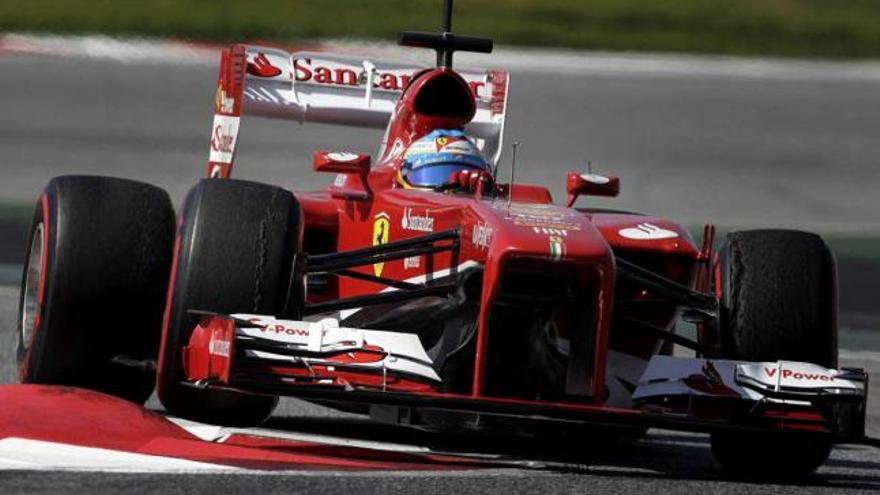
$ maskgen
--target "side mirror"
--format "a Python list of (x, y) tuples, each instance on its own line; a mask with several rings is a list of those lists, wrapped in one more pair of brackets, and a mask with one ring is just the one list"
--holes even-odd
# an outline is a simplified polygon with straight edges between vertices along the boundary
[(316, 151), (314, 155), (313, 167), (316, 172), (325, 172), (347, 174), (365, 175), (369, 173), (371, 160), (370, 155), (361, 153)]
[(615, 197), (619, 194), (620, 186), (620, 182), (619, 177), (613, 176), (607, 176), (591, 173), (569, 172), (567, 176), (567, 181), (566, 186), (568, 195), (567, 202), (567, 207), (571, 207), (580, 195)]
[(331, 195), (338, 198), (361, 200), (366, 200), (372, 197), (367, 178), (370, 171), (371, 159), (369, 154), (344, 152), (337, 152), (315, 151), (313, 165), (314, 171), (339, 174), (329, 188)]

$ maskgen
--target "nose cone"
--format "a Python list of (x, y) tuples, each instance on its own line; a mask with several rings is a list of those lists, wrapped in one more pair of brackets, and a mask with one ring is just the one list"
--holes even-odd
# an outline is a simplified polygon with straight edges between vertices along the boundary
[[(485, 250), (485, 259), (477, 351), (477, 373), (474, 379), (474, 390), (478, 393), (532, 398), (538, 388), (549, 396), (578, 396), (598, 402), (603, 400), (601, 392), (604, 379), (604, 352), (606, 348), (615, 278), (613, 253), (610, 247), (589, 219), (575, 210), (547, 204), (527, 204), (483, 203), (478, 215), (480, 219), (470, 230), (472, 246)], [(556, 329), (563, 332), (569, 350), (561, 367), (544, 366), (526, 374), (509, 386), (512, 363), (541, 362), (541, 340), (529, 333), (529, 323), (535, 315), (542, 315), (543, 321), (552, 321)], [(530, 380), (540, 382), (536, 389), (529, 388)], [(547, 375), (546, 381), (536, 378)], [(508, 363), (498, 367), (497, 362)]]
[(598, 262), (602, 264), (613, 264), (612, 251), (598, 230), (585, 216), (574, 210), (548, 204), (530, 204), (514, 203), (509, 205), (499, 201), (487, 206), (479, 212), (481, 217), (465, 235), (470, 234), (473, 247), (487, 249), (487, 262), (513, 256), (522, 258), (541, 259), (555, 263), (581, 263)]

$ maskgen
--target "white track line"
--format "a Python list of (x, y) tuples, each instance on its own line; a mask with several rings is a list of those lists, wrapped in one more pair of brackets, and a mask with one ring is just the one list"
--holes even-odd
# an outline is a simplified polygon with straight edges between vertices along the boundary
[[(769, 80), (878, 82), (880, 78), (880, 61), (837, 61), (719, 56), (604, 52), (576, 50), (500, 47), (491, 55), (459, 53), (457, 59), (462, 66), (493, 66), (524, 74), (558, 75), (696, 78), (727, 78)], [(136, 64), (217, 65), (219, 47), (171, 40), (98, 36), (33, 35), (12, 33), (0, 36), (0, 53), (36, 54), (50, 56), (101, 59)], [(330, 41), (308, 44), (313, 47), (319, 46), (321, 50), (361, 55), (374, 58), (387, 58), (430, 65), (433, 57), (428, 51), (399, 47), (389, 43)]]
[(219, 51), (217, 47), (164, 40), (128, 38), (114, 38), (106, 36), (40, 36), (16, 34), (0, 35), (0, 53), (32, 54), (66, 58), (89, 58), (136, 64), (147, 64), (154, 63), (179, 65), (192, 64), (204, 65), (217, 64), (219, 60)]

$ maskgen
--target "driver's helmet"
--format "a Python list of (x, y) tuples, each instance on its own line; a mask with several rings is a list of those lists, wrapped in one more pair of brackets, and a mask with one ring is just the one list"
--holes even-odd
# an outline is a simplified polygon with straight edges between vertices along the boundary
[(474, 142), (459, 130), (448, 130), (438, 129), (413, 142), (405, 152), (403, 165), (400, 170), (399, 179), (403, 187), (426, 188), (435, 189), (450, 185), (450, 176), (457, 172), (466, 171), (491, 172), (489, 163), (485, 160)]

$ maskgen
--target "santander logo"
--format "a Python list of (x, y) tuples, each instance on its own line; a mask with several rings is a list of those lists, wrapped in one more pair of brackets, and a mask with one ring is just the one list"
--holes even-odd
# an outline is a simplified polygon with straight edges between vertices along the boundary
[[(366, 84), (366, 73), (363, 68), (358, 67), (356, 71), (352, 66), (343, 66), (329, 67), (317, 64), (310, 58), (295, 58), (293, 62), (294, 75), (296, 82), (301, 82), (356, 87)], [(413, 74), (393, 71), (383, 72), (376, 72), (373, 77), (373, 87), (391, 91), (402, 91), (413, 78)], [(486, 83), (478, 81), (471, 81), (467, 83), (476, 96), (481, 87), (485, 87)]]
[(403, 216), (401, 220), (401, 227), (406, 230), (409, 230), (425, 232), (434, 232), (434, 219), (429, 214), (427, 210), (425, 211), (424, 215), (419, 215), (414, 212), (412, 208), (404, 208)]

